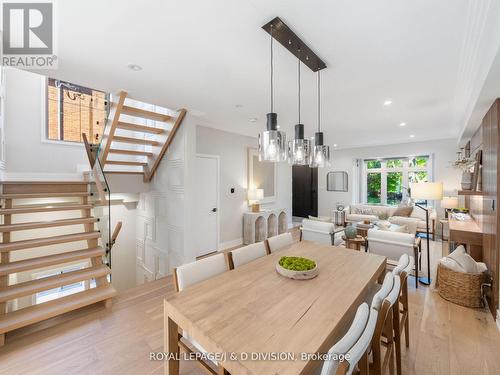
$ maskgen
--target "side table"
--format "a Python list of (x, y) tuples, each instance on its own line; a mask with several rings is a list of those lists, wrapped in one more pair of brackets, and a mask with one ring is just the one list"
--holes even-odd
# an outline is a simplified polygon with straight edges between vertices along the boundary
[(361, 245), (365, 245), (366, 241), (364, 237), (357, 235), (357, 237), (353, 239), (348, 238), (344, 235), (343, 234), (342, 238), (345, 242), (345, 244), (346, 248), (355, 250), (360, 251), (361, 249)]

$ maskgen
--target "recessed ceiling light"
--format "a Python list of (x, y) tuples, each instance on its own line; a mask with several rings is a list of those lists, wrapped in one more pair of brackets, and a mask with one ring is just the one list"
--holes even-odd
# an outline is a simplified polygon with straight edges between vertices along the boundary
[(249, 118), (249, 122), (254, 123), (255, 123), (259, 120), (257, 118), (253, 117), (254, 118)]
[(405, 127), (407, 124), (404, 122), (402, 122), (398, 125), (401, 127)]
[(142, 69), (143, 68), (139, 65), (135, 64), (130, 63), (132, 64), (128, 64), (127, 66), (130, 70), (137, 71), (141, 71)]
[(392, 100), (388, 99), (386, 99), (383, 104), (384, 106), (388, 106), (392, 104)]
[(333, 147), (337, 147), (337, 144), (333, 144)]
[(416, 136), (413, 134), (412, 134), (408, 137), (413, 138)]
[(244, 106), (241, 104), (236, 104), (235, 107), (237, 108), (241, 108)]

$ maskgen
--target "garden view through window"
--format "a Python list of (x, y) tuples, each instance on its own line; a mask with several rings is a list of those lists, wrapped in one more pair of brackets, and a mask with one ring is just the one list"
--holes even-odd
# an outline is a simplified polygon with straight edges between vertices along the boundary
[(47, 80), (47, 101), (46, 105), (47, 111), (47, 138), (50, 140), (74, 142), (82, 142), (82, 133), (86, 133), (89, 140), (97, 144), (101, 138), (107, 116), (107, 108), (108, 98), (106, 93), (101, 91), (58, 80), (49, 78)]
[(385, 204), (393, 206), (397, 205), (405, 198), (409, 196), (409, 189), (414, 182), (425, 182), (429, 181), (431, 163), (430, 162), (429, 156), (417, 156), (413, 157), (365, 160), (364, 169), (365, 181), (366, 203), (371, 204)]

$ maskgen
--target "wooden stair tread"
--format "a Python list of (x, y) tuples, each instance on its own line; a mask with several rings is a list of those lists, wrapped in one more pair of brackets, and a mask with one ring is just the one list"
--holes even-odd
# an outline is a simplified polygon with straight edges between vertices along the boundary
[(24, 326), (44, 320), (91, 304), (111, 298), (116, 295), (116, 290), (110, 285), (99, 287), (77, 293), (51, 301), (37, 305), (32, 306), (25, 308), (0, 316), (0, 333), (4, 333)]
[(134, 150), (128, 150), (122, 149), (110, 148), (109, 151), (110, 153), (123, 154), (133, 155), (146, 156), (153, 156), (153, 153), (149, 152)]
[(157, 134), (161, 134), (165, 132), (165, 129), (152, 127), (144, 125), (135, 124), (119, 121), (117, 124), (117, 128), (123, 129), (126, 130), (139, 132)]
[(61, 185), (68, 184), (87, 184), (91, 183), (88, 181), (84, 181), (76, 180), (74, 181), (0, 181), (0, 184), (48, 184), (52, 185), (53, 184), (57, 184)]
[(157, 121), (167, 122), (171, 120), (171, 116), (138, 108), (124, 105), (122, 108), (122, 113), (127, 115), (134, 116)]
[(8, 286), (4, 288), (0, 289), (0, 302), (4, 302), (25, 296), (31, 295), (43, 291), (86, 280), (104, 277), (108, 275), (111, 271), (106, 265), (100, 265), (69, 272), (32, 280)]
[(52, 193), (30, 193), (22, 194), (24, 193), (14, 194), (0, 194), (0, 198), (7, 199), (17, 199), (34, 198), (38, 198), (61, 197), (86, 197), (91, 196), (91, 193), (85, 192), (63, 192), (59, 193), (56, 192)]
[(11, 224), (0, 225), (0, 232), (8, 232), (24, 230), (43, 228), (63, 226), (82, 224), (91, 224), (97, 222), (99, 219), (91, 217), (89, 218), (80, 218), (64, 219), (49, 221), (31, 222)]
[(159, 145), (159, 142), (152, 140), (146, 139), (142, 139), (130, 137), (118, 136), (115, 135), (113, 138), (113, 142), (129, 143), (133, 144), (148, 145), (156, 146)]
[(89, 204), (47, 204), (43, 205), (33, 205), (19, 206), (8, 209), (0, 209), (0, 214), (14, 214), (33, 213), (42, 212), (61, 211), (78, 210), (91, 209), (93, 205)]
[(115, 165), (121, 165), (140, 166), (146, 166), (149, 164), (145, 162), (130, 161), (112, 160), (108, 160), (107, 159), (106, 164)]
[(64, 243), (77, 241), (86, 240), (96, 239), (100, 237), (100, 232), (96, 231), (91, 232), (86, 232), (41, 238), (25, 240), (18, 241), (0, 244), (0, 252), (5, 252), (23, 249), (26, 249), (51, 245), (54, 244)]
[(8, 263), (0, 264), (0, 276), (41, 268), (49, 266), (72, 262), (73, 261), (97, 257), (105, 255), (105, 250), (101, 247), (97, 247), (95, 248), (78, 250), (34, 258), (27, 259)]
[(128, 174), (135, 175), (133, 174), (142, 175), (144, 174), (144, 172), (138, 171), (116, 171), (104, 170), (104, 173), (107, 174)]

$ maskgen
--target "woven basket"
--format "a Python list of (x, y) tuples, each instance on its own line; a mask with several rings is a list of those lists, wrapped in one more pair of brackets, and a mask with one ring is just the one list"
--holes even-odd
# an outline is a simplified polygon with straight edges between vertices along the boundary
[(456, 272), (438, 263), (437, 278), (437, 285), (440, 296), (445, 299), (456, 304), (468, 307), (482, 307), (481, 286), (485, 279), (485, 273), (464, 273)]

